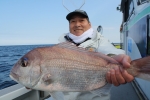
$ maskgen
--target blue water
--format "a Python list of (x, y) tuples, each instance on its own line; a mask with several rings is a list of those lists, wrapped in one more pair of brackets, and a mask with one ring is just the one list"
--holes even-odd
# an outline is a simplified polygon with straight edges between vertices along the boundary
[(31, 50), (37, 47), (40, 47), (51, 46), (54, 44), (49, 44), (51, 45), (27, 45), (11, 46), (0, 46), (0, 90), (13, 85), (16, 84), (18, 84), (12, 80), (11, 79), (9, 76), (10, 71), (13, 66), (18, 60), (20, 58), (25, 54)]

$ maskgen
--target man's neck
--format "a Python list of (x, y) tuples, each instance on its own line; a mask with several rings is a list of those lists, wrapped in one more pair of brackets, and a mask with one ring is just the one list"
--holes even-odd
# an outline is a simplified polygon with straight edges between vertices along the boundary
[(82, 34), (83, 35), (77, 36), (71, 33), (68, 34), (69, 38), (71, 38), (73, 42), (74, 41), (76, 43), (80, 43), (84, 42), (87, 38), (92, 38), (94, 31), (93, 33), (93, 28), (91, 28), (89, 29)]

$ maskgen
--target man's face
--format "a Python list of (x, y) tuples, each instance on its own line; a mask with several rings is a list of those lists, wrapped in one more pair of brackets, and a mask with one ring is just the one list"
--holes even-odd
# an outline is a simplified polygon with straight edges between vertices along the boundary
[(91, 28), (91, 26), (90, 22), (88, 22), (87, 18), (83, 18), (83, 17), (79, 15), (74, 15), (76, 16), (73, 16), (69, 23), (69, 25), (70, 33), (75, 34), (73, 35), (80, 36), (81, 35), (86, 31)]

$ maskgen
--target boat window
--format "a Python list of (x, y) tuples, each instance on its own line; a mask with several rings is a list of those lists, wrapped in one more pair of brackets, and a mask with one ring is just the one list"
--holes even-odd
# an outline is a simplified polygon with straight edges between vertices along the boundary
[(150, 0), (136, 0), (138, 1), (138, 5), (144, 4), (145, 3), (149, 1)]
[(125, 0), (127, 1), (123, 0), (121, 3), (121, 10), (123, 13), (123, 21), (125, 22), (129, 19), (133, 12), (134, 8), (133, 0)]
[(128, 0), (126, 1), (122, 0), (121, 4), (121, 8), (123, 15), (123, 22), (126, 22), (128, 18), (129, 14), (129, 7)]
[(130, 4), (129, 5), (129, 15), (131, 15), (133, 11), (134, 7), (133, 5), (133, 1), (131, 0)]

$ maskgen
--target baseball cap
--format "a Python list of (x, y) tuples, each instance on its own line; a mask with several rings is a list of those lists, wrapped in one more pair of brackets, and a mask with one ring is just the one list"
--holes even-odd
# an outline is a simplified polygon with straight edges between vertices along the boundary
[(83, 17), (88, 18), (88, 17), (87, 13), (83, 10), (80, 10), (78, 9), (74, 11), (69, 13), (66, 17), (66, 18), (69, 22), (70, 20), (74, 15), (79, 14), (83, 15)]

